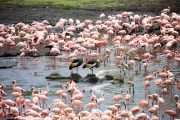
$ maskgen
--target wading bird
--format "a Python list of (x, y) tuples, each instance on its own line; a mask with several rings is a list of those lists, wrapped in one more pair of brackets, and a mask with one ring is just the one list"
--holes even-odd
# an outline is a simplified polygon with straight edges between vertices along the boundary
[(100, 60), (98, 59), (94, 59), (90, 60), (82, 66), (84, 67), (82, 68), (89, 68), (90, 69), (92, 74), (93, 74), (93, 68), (97, 68), (100, 67)]
[(77, 72), (78, 71), (78, 67), (82, 65), (83, 63), (83, 59), (81, 58), (75, 58), (77, 59), (73, 59), (69, 66), (69, 70), (72, 70), (73, 68), (77, 68)]

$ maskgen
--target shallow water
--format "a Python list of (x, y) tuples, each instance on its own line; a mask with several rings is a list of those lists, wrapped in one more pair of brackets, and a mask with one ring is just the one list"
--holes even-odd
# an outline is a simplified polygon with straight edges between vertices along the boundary
[[(48, 81), (45, 77), (54, 72), (60, 73), (63, 76), (69, 76), (71, 72), (68, 69), (68, 64), (69, 63), (60, 61), (58, 58), (54, 59), (54, 57), (41, 57), (35, 58), (27, 57), (23, 58), (15, 57), (2, 57), (0, 58), (1, 62), (3, 60), (8, 62), (17, 61), (17, 66), (12, 68), (6, 69), (0, 69), (0, 82), (1, 82), (5, 85), (7, 90), (6, 91), (10, 94), (11, 90), (9, 85), (11, 85), (12, 80), (17, 80), (17, 84), (23, 88), (30, 93), (32, 87), (35, 87), (48, 90), (49, 92), (49, 98), (48, 102), (51, 103), (53, 98), (57, 98), (55, 96), (56, 89), (57, 90), (68, 80)], [(99, 97), (104, 97), (105, 101), (103, 103), (100, 107), (103, 111), (104, 110), (106, 109), (108, 105), (112, 104), (112, 99), (113, 95), (120, 93), (123, 91), (127, 91), (128, 89), (128, 85), (127, 83), (123, 84), (112, 84), (111, 81), (104, 81), (96, 84), (93, 84), (85, 82), (80, 82), (79, 81), (78, 86), (81, 90), (85, 90), (86, 92), (85, 91), (84, 103), (87, 103), (91, 95), (90, 91), (93, 90), (94, 93)], [(135, 87), (135, 93), (133, 99), (130, 103), (130, 106), (136, 105), (141, 98), (142, 100), (145, 96), (144, 86), (142, 80), (143, 82), (143, 71), (142, 73), (134, 76), (133, 77), (135, 84), (134, 89)], [(118, 70), (114, 64), (108, 64), (105, 68), (102, 64), (100, 68), (99, 68), (95, 70), (95, 72), (98, 77), (101, 77), (108, 72), (108, 74), (119, 74)], [(163, 68), (166, 63), (166, 60), (161, 56), (159, 57), (162, 57), (160, 63), (158, 63), (152, 62), (149, 66), (149, 72), (157, 70)], [(83, 77), (85, 77), (90, 71), (79, 68), (79, 69), (78, 73)], [(175, 63), (171, 62), (171, 67), (175, 72), (176, 70), (176, 75), (180, 69), (180, 68), (176, 67), (177, 63)], [(152, 85), (149, 90), (150, 93), (158, 92), (158, 89), (154, 86)], [(27, 93), (26, 97), (30, 97)], [(133, 73), (129, 73), (128, 76), (129, 76)], [(6, 96), (10, 98), (12, 97), (10, 96)]]

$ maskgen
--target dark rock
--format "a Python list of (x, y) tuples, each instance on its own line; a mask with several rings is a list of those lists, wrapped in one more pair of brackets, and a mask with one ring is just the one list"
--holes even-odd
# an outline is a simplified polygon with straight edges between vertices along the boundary
[(114, 76), (110, 75), (105, 75), (105, 78), (103, 79), (108, 80), (113, 80), (114, 78)]
[(51, 73), (50, 75), (46, 77), (46, 79), (51, 80), (56, 80), (67, 79), (71, 79), (71, 77), (68, 77), (62, 76), (58, 73)]
[(88, 74), (83, 80), (83, 81), (91, 83), (97, 83), (99, 80), (98, 76), (97, 78), (95, 74)]
[(81, 79), (82, 79), (81, 75), (77, 73), (72, 73), (70, 77), (72, 81), (73, 79), (75, 82), (79, 82), (80, 80)]

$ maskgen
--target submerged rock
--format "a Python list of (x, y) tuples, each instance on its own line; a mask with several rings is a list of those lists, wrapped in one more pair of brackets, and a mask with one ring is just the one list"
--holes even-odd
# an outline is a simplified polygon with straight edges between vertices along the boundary
[(50, 75), (46, 77), (46, 79), (51, 80), (57, 80), (66, 79), (70, 79), (72, 77), (68, 77), (62, 76), (58, 73), (51, 73)]
[(82, 79), (81, 75), (77, 73), (72, 73), (70, 77), (72, 81), (73, 79), (75, 82), (79, 82), (80, 80), (81, 79)]
[(105, 75), (104, 79), (107, 80), (114, 80), (114, 76), (112, 75)]
[(121, 75), (121, 77), (116, 75), (111, 75), (107, 74), (109, 75), (105, 75), (103, 79), (104, 80), (112, 80), (112, 84), (120, 83), (123, 84), (124, 83), (124, 79)]
[(97, 83), (100, 79), (94, 74), (89, 74), (82, 80), (85, 82), (93, 83)]

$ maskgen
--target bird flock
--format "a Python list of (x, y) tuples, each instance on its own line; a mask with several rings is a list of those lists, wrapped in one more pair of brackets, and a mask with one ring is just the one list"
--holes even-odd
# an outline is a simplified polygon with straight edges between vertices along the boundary
[[(66, 83), (63, 87), (56, 91), (56, 99), (53, 99), (52, 105), (47, 105), (48, 95), (48, 90), (40, 90), (37, 88), (32, 88), (31, 93), (31, 98), (27, 98), (23, 95), (26, 90), (17, 85), (17, 80), (12, 81), (11, 89), (12, 93), (6, 93), (6, 87), (2, 84), (0, 84), (0, 120), (174, 120), (179, 117), (180, 109), (180, 100), (178, 92), (180, 91), (180, 81), (171, 70), (170, 66), (173, 60), (178, 68), (180, 65), (180, 35), (180, 14), (173, 12), (168, 8), (161, 11), (159, 15), (141, 15), (130, 12), (124, 12), (114, 15), (106, 15), (102, 13), (97, 20), (93, 20), (87, 19), (83, 21), (78, 20), (60, 18), (58, 22), (52, 25), (46, 20), (41, 22), (35, 21), (30, 24), (26, 24), (22, 22), (12, 25), (8, 25), (0, 24), (0, 56), (15, 55), (36, 57), (46, 55), (64, 57), (71, 62), (69, 66), (70, 70), (81, 65), (85, 61), (83, 68), (89, 68), (93, 72), (93, 68), (99, 67), (99, 64), (103, 62), (105, 65), (113, 62), (116, 67), (120, 69), (120, 73), (123, 78), (125, 68), (127, 72), (132, 71), (136, 74), (144, 72), (144, 80), (141, 81), (144, 83), (145, 94), (145, 98), (139, 101), (134, 107), (129, 107), (134, 91), (122, 92), (109, 99), (113, 101), (112, 105), (107, 107), (107, 110), (101, 110), (100, 107), (104, 100), (106, 99), (97, 97), (91, 90), (91, 95), (88, 103), (84, 105), (82, 100), (86, 91), (83, 91), (79, 89), (77, 84), (72, 80)], [(150, 72), (149, 69), (150, 62), (160, 60), (159, 56), (163, 56), (166, 62), (166, 66), (162, 70)], [(159, 89), (159, 93), (152, 93), (148, 92), (151, 85)], [(171, 101), (176, 105), (173, 107), (169, 106), (165, 107), (167, 103), (167, 96), (170, 96)], [(136, 83), (132, 80), (128, 80), (128, 84), (133, 88)], [(8, 98), (6, 94), (10, 94), (13, 98)]]

